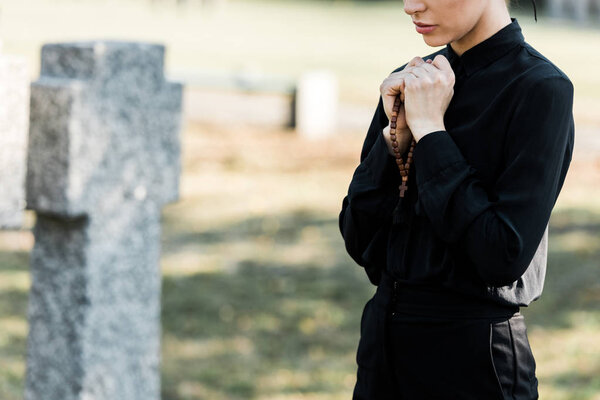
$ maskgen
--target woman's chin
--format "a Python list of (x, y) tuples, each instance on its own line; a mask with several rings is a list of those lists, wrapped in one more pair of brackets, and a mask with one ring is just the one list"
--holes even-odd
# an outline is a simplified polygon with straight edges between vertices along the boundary
[(445, 46), (448, 42), (444, 40), (444, 38), (437, 36), (433, 36), (423, 35), (423, 38), (425, 42), (428, 46), (433, 47)]

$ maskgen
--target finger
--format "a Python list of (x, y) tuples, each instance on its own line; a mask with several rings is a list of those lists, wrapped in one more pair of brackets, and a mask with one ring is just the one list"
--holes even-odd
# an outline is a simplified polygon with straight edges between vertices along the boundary
[(392, 110), (396, 98), (400, 93), (400, 87), (404, 88), (404, 79), (393, 80), (391, 83), (388, 77), (385, 83), (381, 85), (380, 90), (382, 96), (382, 100), (384, 104), (386, 110)]
[(406, 94), (410, 88), (418, 79), (418, 78), (413, 75), (407, 75), (405, 78), (405, 89), (403, 92), (405, 95), (406, 97)]
[(404, 90), (405, 92), (405, 82), (403, 79), (400, 87), (401, 92), (400, 97), (401, 102), (403, 103), (405, 99)]
[(427, 59), (426, 62), (427, 63), (431, 64), (433, 61), (431, 59)]
[(432, 77), (436, 75), (437, 74), (443, 73), (436, 67), (428, 63), (424, 63), (419, 66), (414, 68), (410, 71), (411, 74), (419, 78), (423, 78), (428, 76)]
[(393, 73), (385, 79), (380, 86), (380, 90), (381, 94), (392, 95), (396, 94), (400, 91), (398, 89), (403, 82), (404, 78), (404, 74)]
[(400, 71), (397, 72), (400, 74), (404, 73), (408, 73), (412, 71), (412, 69), (424, 63), (423, 59), (420, 57), (416, 56), (408, 62), (404, 68)]
[(433, 65), (442, 70), (446, 72), (451, 71), (452, 71), (452, 68), (449, 62), (446, 57), (440, 54), (435, 57), (432, 63)]
[(399, 75), (410, 72), (413, 68), (417, 67), (425, 63), (425, 62), (422, 58), (417, 56), (412, 59), (399, 71), (389, 74), (391, 75), (389, 76), (398, 74)]
[(421, 57), (417, 56), (412, 59), (411, 59), (407, 65), (407, 67), (410, 66), (416, 66), (420, 65), (424, 63), (424, 61)]
[(433, 65), (429, 63), (425, 63), (416, 68), (412, 71), (414, 71), (418, 72), (422, 77), (424, 74), (431, 74), (440, 73), (439, 69)]
[(427, 71), (421, 68), (414, 68), (406, 74), (417, 78), (421, 78), (427, 75), (428, 73)]
[(404, 69), (403, 70), (391, 73), (388, 78), (398, 79), (402, 79), (404, 75), (408, 73), (414, 69), (416, 67), (408, 67)]
[(388, 78), (402, 79), (402, 77), (408, 73), (409, 73), (416, 67), (414, 66), (406, 66), (406, 67), (399, 71), (391, 73)]

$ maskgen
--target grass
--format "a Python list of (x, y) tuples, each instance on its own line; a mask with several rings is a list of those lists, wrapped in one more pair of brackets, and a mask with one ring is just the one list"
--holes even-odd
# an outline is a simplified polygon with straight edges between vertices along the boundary
[[(375, 289), (345, 252), (337, 224), (337, 214), (355, 164), (362, 139), (359, 134), (348, 136), (347, 147), (336, 146), (337, 138), (314, 143), (298, 137), (288, 131), (244, 129), (245, 149), (228, 146), (237, 136), (236, 131), (213, 126), (189, 125), (184, 136), (184, 175), (182, 181), (182, 199), (163, 210), (163, 305), (162, 399), (349, 399), (355, 378), (355, 354), (362, 308)], [(545, 291), (541, 299), (525, 310), (533, 350), (537, 360), (541, 398), (550, 400), (597, 399), (600, 392), (599, 372), (600, 362), (600, 281), (598, 233), (600, 229), (600, 207), (569, 197), (598, 176), (583, 173), (588, 169), (575, 163), (551, 221), (548, 269)], [(24, 372), (24, 350), (27, 327), (25, 317), (28, 285), (28, 251), (32, 243), (29, 231), (0, 233), (0, 324), (0, 351), (3, 367), (0, 371), (0, 397), (9, 400), (21, 398)]]
[[(190, 126), (188, 131), (186, 165), (193, 165), (197, 159), (210, 160), (187, 171), (183, 186), (184, 200), (165, 209), (164, 280), (165, 365), (163, 370), (166, 399), (335, 399), (350, 398), (355, 372), (354, 356), (362, 307), (374, 290), (361, 269), (354, 264), (345, 253), (337, 225), (337, 213), (351, 175), (361, 143), (360, 135), (349, 136), (346, 148), (335, 147), (336, 140), (312, 143), (283, 132), (245, 131), (250, 139), (244, 152), (225, 146), (236, 136), (227, 130), (203, 126)], [(600, 204), (591, 205), (569, 195), (587, 187), (600, 173), (589, 174), (585, 165), (574, 164), (551, 222), (548, 269), (545, 291), (541, 299), (523, 311), (527, 318), (532, 346), (538, 363), (541, 398), (552, 400), (565, 399), (597, 399), (600, 389), (597, 372), (600, 367), (600, 282), (598, 233), (600, 229)], [(210, 190), (211, 198), (198, 183), (217, 179), (224, 183), (220, 190)], [(297, 149), (293, 153), (283, 151), (285, 147)], [(227, 204), (217, 209), (212, 204)]]
[[(162, 267), (163, 281), (162, 396), (163, 400), (221, 399), (330, 400), (350, 398), (355, 379), (355, 356), (362, 308), (375, 289), (346, 253), (337, 225), (337, 216), (357, 161), (365, 132), (346, 132), (340, 137), (314, 142), (300, 138), (290, 130), (260, 129), (232, 123), (229, 127), (188, 124), (184, 133), (184, 171), (181, 183), (181, 200), (163, 211)], [(268, 73), (296, 76), (308, 68), (333, 68), (340, 78), (342, 100), (374, 107), (380, 80), (392, 69), (414, 55), (431, 52), (412, 31), (399, 4), (376, 4), (369, 7), (353, 3), (230, 2), (226, 12), (209, 14), (198, 9), (144, 8), (141, 2), (94, 2), (5, 1), (1, 28), (6, 52), (21, 54), (31, 61), (33, 77), (41, 42), (110, 36), (138, 40), (160, 40), (169, 46), (167, 65), (170, 71), (206, 68), (234, 71), (245, 65), (257, 65)], [(600, 231), (600, 167), (597, 156), (574, 161), (551, 220), (547, 279), (543, 297), (525, 310), (531, 343), (537, 362), (542, 400), (600, 400), (600, 246), (597, 238)], [(0, 399), (22, 399), (27, 328), (26, 312), (29, 283), (28, 255), (34, 241), (29, 230), (35, 217), (29, 213), (24, 231), (0, 233)], [(529, 41), (567, 72), (576, 85), (576, 123), (600, 127), (595, 105), (599, 105), (600, 77), (589, 72), (600, 63), (600, 55), (590, 51), (583, 62), (580, 55), (600, 44), (598, 32), (553, 24), (541, 18), (537, 27), (530, 16), (519, 18)]]

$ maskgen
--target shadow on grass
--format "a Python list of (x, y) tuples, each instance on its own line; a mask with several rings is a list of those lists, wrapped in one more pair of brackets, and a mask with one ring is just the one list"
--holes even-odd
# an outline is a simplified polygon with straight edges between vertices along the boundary
[[(222, 225), (218, 228), (205, 231), (167, 231), (169, 236), (165, 244), (168, 248), (167, 251), (175, 251), (179, 248), (192, 244), (199, 244), (224, 243), (241, 238), (246, 238), (266, 234), (271, 235), (273, 240), (280, 243), (297, 241), (303, 228), (311, 226), (320, 228), (326, 226), (337, 225), (337, 220), (314, 214), (307, 210), (296, 210), (290, 214), (249, 218), (230, 224)], [(185, 226), (185, 216), (174, 215), (165, 222), (171, 222), (177, 226)]]
[(20, 251), (0, 251), (0, 274), (4, 271), (17, 271), (28, 270), (29, 260), (29, 253)]
[[(343, 381), (354, 372), (354, 353), (358, 340), (361, 310), (372, 291), (352, 264), (326, 269), (313, 265), (290, 268), (284, 266), (259, 264), (248, 260), (241, 263), (235, 272), (199, 274), (183, 278), (165, 277), (163, 281), (163, 329), (166, 335), (180, 342), (180, 346), (172, 346), (180, 356), (172, 358), (166, 353), (163, 399), (181, 399), (173, 392), (180, 379), (200, 383), (209, 395), (189, 398), (205, 398), (250, 399), (257, 395), (269, 395), (312, 392), (329, 393), (347, 389)], [(188, 342), (205, 343), (206, 347), (190, 346), (197, 351), (196, 356), (185, 351)]]
[(555, 213), (552, 217), (549, 230), (549, 249), (547, 271), (543, 294), (539, 299), (523, 310), (528, 320), (530, 325), (539, 325), (545, 328), (571, 328), (573, 324), (571, 316), (574, 312), (587, 312), (600, 323), (600, 214), (580, 209), (567, 209)]
[(18, 273), (29, 272), (29, 254), (25, 252), (16, 252), (0, 251), (0, 279), (5, 284), (5, 288), (0, 290), (0, 319), (9, 318), (19, 318), (26, 319), (28, 295), (27, 291), (14, 288), (10, 288), (11, 280), (15, 279), (14, 273)]
[(21, 399), (24, 386), (24, 377), (19, 366), (25, 363), (26, 341), (26, 333), (23, 328), (26, 322), (28, 295), (27, 291), (16, 288), (20, 283), (15, 284), (15, 280), (20, 280), (23, 274), (29, 272), (29, 256), (27, 252), (9, 251), (0, 251), (0, 278), (3, 287), (0, 291), (0, 399), (13, 400)]
[[(273, 397), (277, 395), (318, 393), (338, 398), (340, 393), (350, 396), (355, 370), (354, 356), (358, 341), (361, 310), (374, 290), (361, 269), (339, 248), (331, 251), (335, 256), (334, 267), (325, 268), (317, 261), (293, 266), (255, 260), (250, 257), (239, 262), (233, 270), (194, 274), (190, 276), (165, 276), (163, 280), (163, 331), (164, 335), (163, 398), (169, 400), (184, 398), (244, 399)], [(599, 247), (582, 249), (568, 236), (574, 233), (593, 242), (600, 231), (600, 215), (580, 210), (567, 210), (553, 215), (550, 231), (548, 270), (543, 297), (524, 312), (530, 324), (550, 329), (570, 327), (573, 322), (570, 316), (573, 311), (585, 311), (599, 315), (600, 295), (598, 273)], [(165, 243), (171, 252), (197, 241), (222, 241), (239, 240), (265, 234), (266, 221), (275, 217), (267, 215), (263, 218), (254, 218), (206, 232), (175, 232)], [(279, 229), (272, 233), (274, 243), (301, 242), (300, 230), (309, 227), (327, 231), (328, 246), (344, 246), (341, 237), (331, 238), (332, 232), (338, 235), (336, 218), (326, 218), (303, 211), (277, 217)], [(574, 378), (558, 376), (552, 380), (552, 385), (570, 385)], [(577, 376), (586, 383), (592, 378)]]
[[(187, 399), (237, 399), (270, 398), (287, 395), (320, 398), (350, 398), (355, 371), (355, 357), (362, 307), (374, 290), (361, 269), (346, 255), (337, 226), (337, 220), (304, 210), (289, 214), (254, 218), (205, 232), (198, 232), (182, 229), (167, 233), (164, 239), (166, 252), (175, 252), (197, 242), (220, 244), (206, 249), (227, 252), (227, 242), (268, 235), (279, 252), (291, 244), (307, 248), (311, 245), (300, 233), (305, 227), (318, 231), (333, 260), (325, 264), (318, 258), (305, 263), (292, 265), (245, 256), (232, 268), (181, 276), (166, 274), (163, 279), (162, 318), (163, 326), (162, 395), (164, 400)], [(600, 319), (600, 244), (597, 239), (600, 228), (600, 214), (582, 210), (564, 210), (554, 214), (551, 222), (548, 269), (543, 297), (524, 310), (530, 326), (539, 326), (548, 331), (565, 328), (579, 329), (572, 315), (583, 313), (597, 324)], [(546, 380), (549, 385), (569, 391), (583, 400), (600, 387), (597, 377), (597, 366), (588, 370), (556, 373)], [(0, 291), (0, 319), (25, 321), (28, 295), (26, 291), (7, 288)], [(28, 271), (28, 254), (21, 252), (0, 252), (0, 278), (5, 281), (14, 277), (13, 273)], [(5, 360), (19, 360), (25, 352), (26, 336), (5, 331), (0, 344), (0, 356)], [(21, 393), (23, 377), (16, 379), (14, 372), (4, 372), (0, 376), (6, 387), (0, 391), (6, 399), (17, 399), (12, 393)]]
[[(303, 264), (283, 265), (250, 257), (239, 261), (232, 270), (163, 277), (163, 330), (164, 336), (163, 399), (180, 399), (187, 386), (188, 398), (247, 399), (296, 393), (350, 393), (348, 376), (354, 377), (355, 350), (358, 343), (360, 319), (363, 306), (375, 290), (362, 270), (338, 249), (330, 253), (337, 259), (326, 267), (317, 260)], [(309, 227), (325, 232), (321, 235), (333, 246), (341, 245), (341, 236), (332, 237), (332, 231), (337, 230), (337, 220), (301, 210), (287, 215), (253, 218), (207, 232), (176, 232), (165, 244), (171, 251), (184, 248), (199, 238), (230, 240), (243, 240), (259, 235), (270, 235), (274, 246), (284, 246), (296, 242), (302, 247), (302, 229)], [(271, 229), (275, 217), (277, 229)]]

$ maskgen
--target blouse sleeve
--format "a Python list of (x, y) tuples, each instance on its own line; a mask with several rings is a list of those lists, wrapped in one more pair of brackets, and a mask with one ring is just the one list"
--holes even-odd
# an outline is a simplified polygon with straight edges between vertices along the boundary
[(418, 194), (417, 207), (423, 210), (439, 238), (462, 248), (482, 279), (491, 286), (505, 286), (519, 279), (527, 268), (541, 240), (570, 164), (574, 141), (574, 124), (572, 112), (574, 90), (571, 82), (562, 75), (536, 79), (517, 103), (515, 110), (509, 121), (504, 152), (506, 162), (503, 171), (492, 188), (485, 187), (476, 176), (476, 170), (467, 163), (460, 150), (446, 131), (436, 131), (425, 136), (415, 145), (414, 156)]
[(383, 129), (389, 122), (384, 110), (381, 95), (378, 105), (367, 133), (360, 156), (360, 163), (354, 172), (347, 194), (343, 199), (341, 211), (339, 215), (339, 228), (345, 243), (346, 250), (355, 262), (364, 268), (371, 282), (376, 285), (380, 282), (382, 269), (385, 267), (388, 235), (391, 224), (392, 214), (398, 200), (398, 186), (400, 182), (400, 176), (394, 156), (389, 153), (387, 145), (383, 136)]

